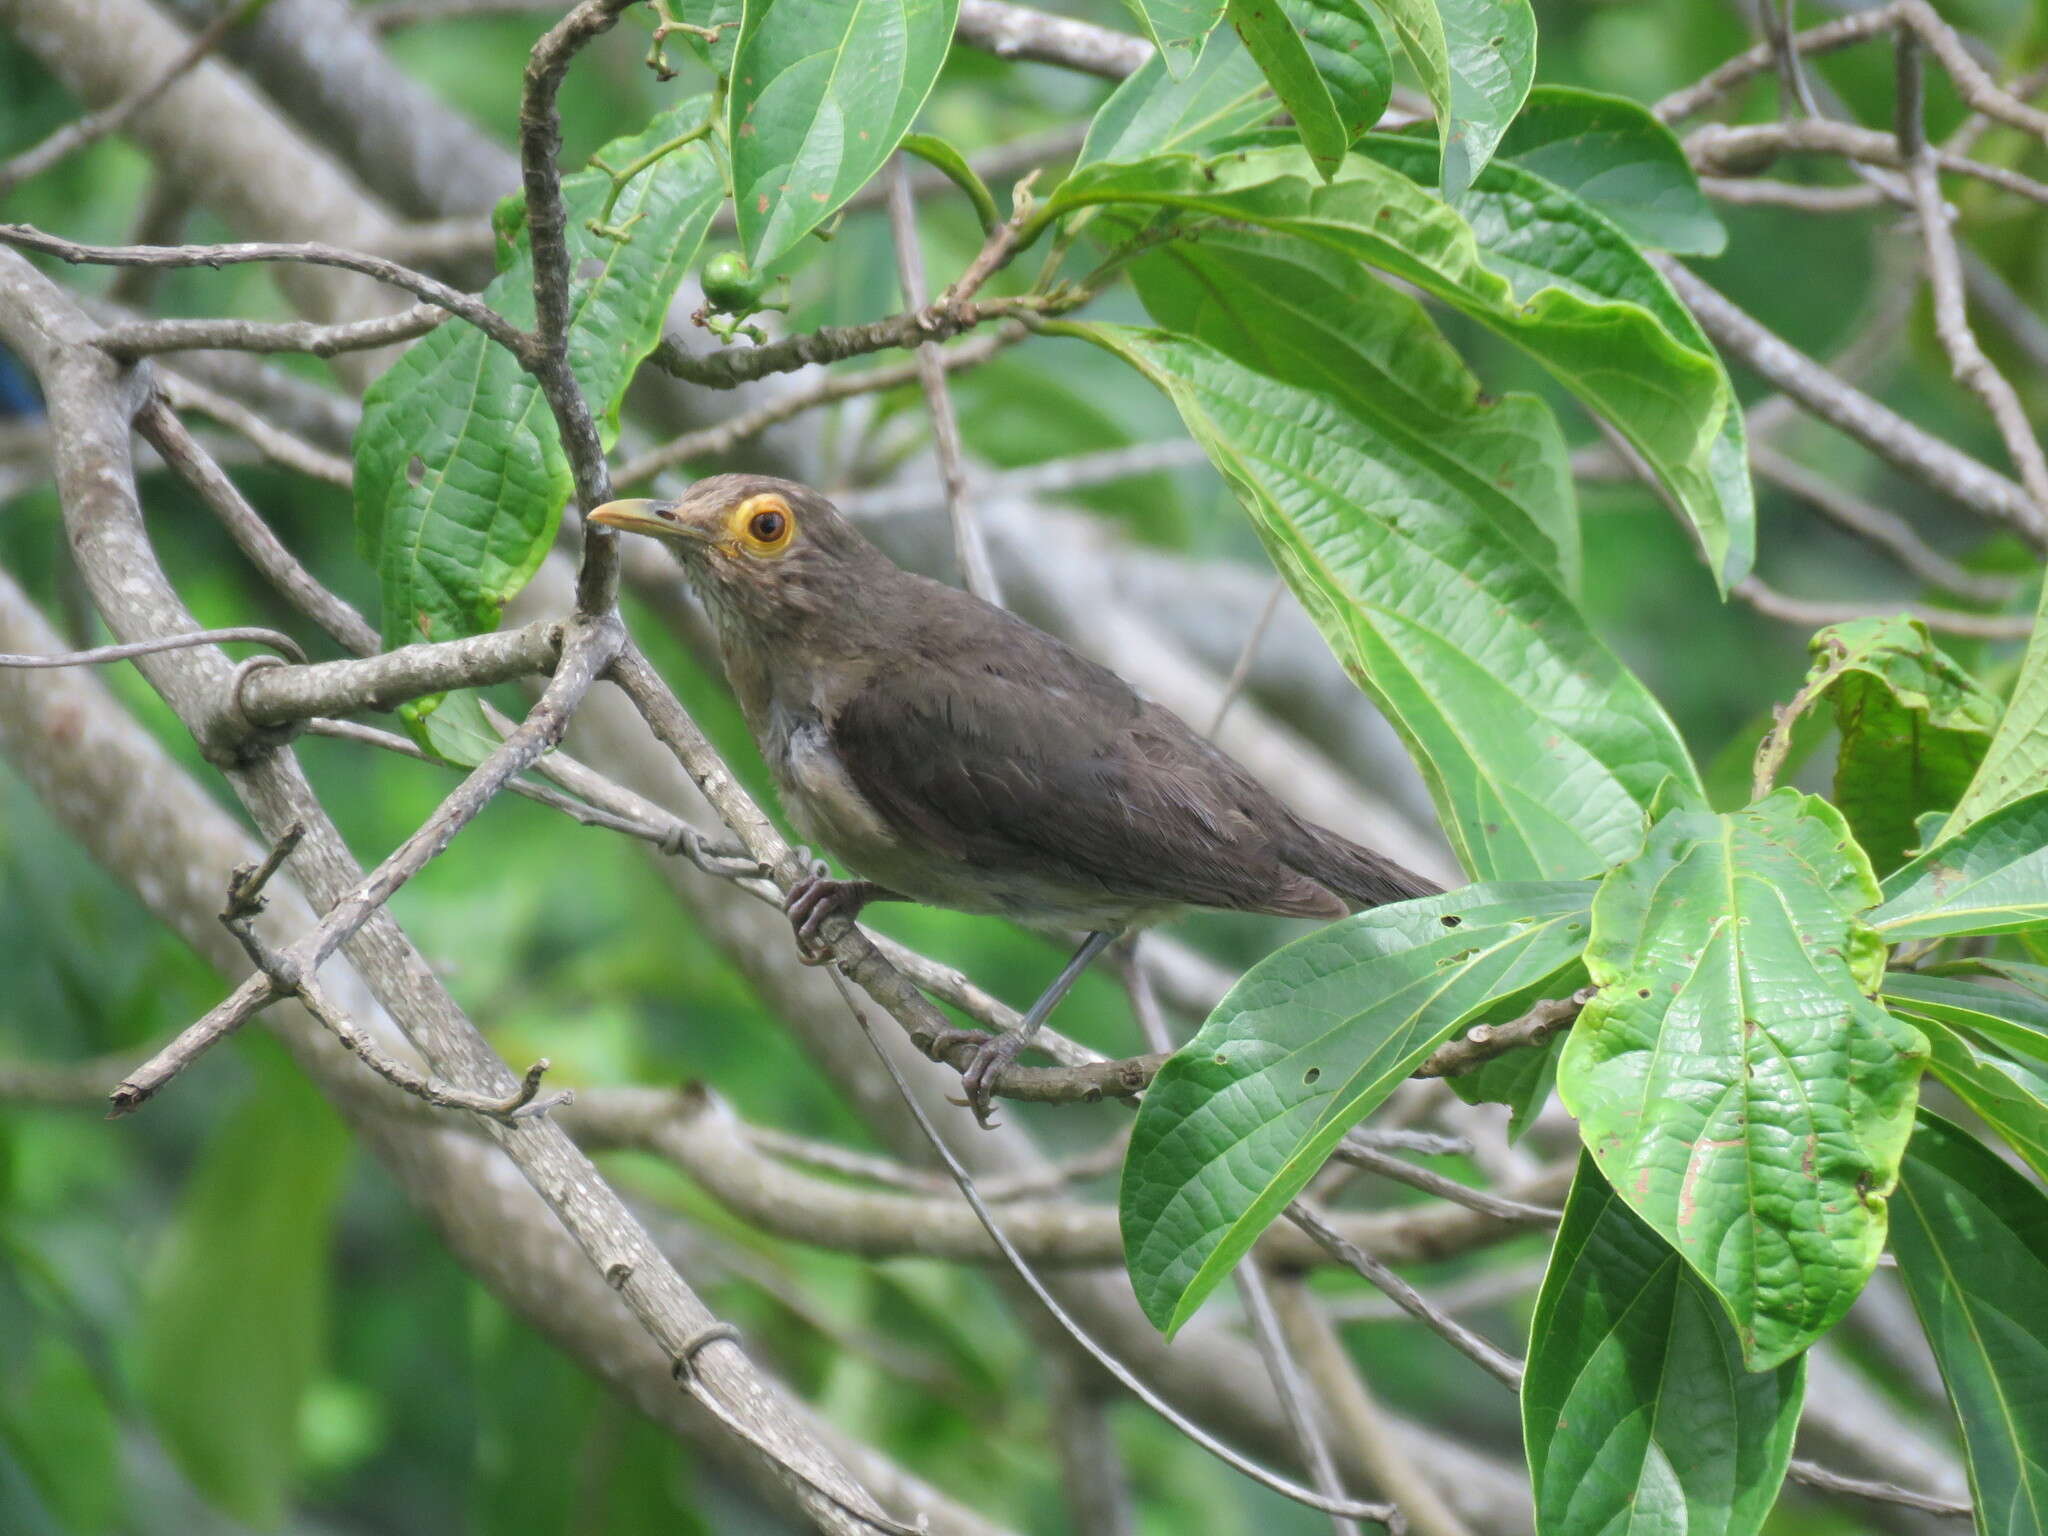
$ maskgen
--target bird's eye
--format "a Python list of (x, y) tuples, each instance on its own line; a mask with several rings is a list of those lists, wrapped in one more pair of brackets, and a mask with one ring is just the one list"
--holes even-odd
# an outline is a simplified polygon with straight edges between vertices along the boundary
[(778, 555), (790, 542), (794, 529), (794, 517), (787, 504), (779, 495), (761, 495), (743, 503), (733, 512), (729, 525), (735, 540), (756, 555)]

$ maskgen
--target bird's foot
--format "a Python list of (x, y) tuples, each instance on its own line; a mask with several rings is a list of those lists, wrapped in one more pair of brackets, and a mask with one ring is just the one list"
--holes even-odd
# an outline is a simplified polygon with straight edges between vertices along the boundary
[(822, 940), (822, 925), (830, 918), (841, 915), (853, 920), (878, 891), (870, 881), (836, 881), (827, 875), (824, 864), (818, 862), (809, 873), (792, 886), (785, 901), (785, 909), (794, 930), (800, 958), (807, 966), (827, 963), (831, 957)]
[(993, 1128), (991, 1116), (994, 1083), (1004, 1068), (1012, 1064), (1028, 1043), (1028, 1037), (1014, 1030), (991, 1034), (978, 1031), (956, 1031), (940, 1037), (935, 1043), (935, 1054), (944, 1056), (952, 1045), (965, 1042), (973, 1045), (973, 1055), (961, 1072), (961, 1081), (966, 1103), (983, 1129)]

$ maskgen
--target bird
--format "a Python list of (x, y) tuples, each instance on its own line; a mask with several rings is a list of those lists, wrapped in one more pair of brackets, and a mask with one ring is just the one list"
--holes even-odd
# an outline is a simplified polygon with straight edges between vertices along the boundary
[(1222, 750), (1107, 668), (997, 605), (897, 566), (821, 493), (794, 481), (754, 474), (720, 474), (693, 482), (679, 498), (611, 500), (589, 512), (590, 523), (659, 540), (675, 554), (713, 621), (726, 677), (795, 828), (854, 874), (842, 881), (817, 864), (787, 892), (786, 909), (806, 959), (820, 960), (821, 925), (880, 901), (906, 901), (1005, 918), (1049, 935), (1086, 937), (1016, 1030), (982, 1039), (961, 1076), (967, 1101), (986, 1124), (993, 1078), (1028, 1042), (1086, 967), (1122, 934), (1203, 907), (1329, 921), (1366, 908), (1439, 892), (1434, 882), (1295, 813)]

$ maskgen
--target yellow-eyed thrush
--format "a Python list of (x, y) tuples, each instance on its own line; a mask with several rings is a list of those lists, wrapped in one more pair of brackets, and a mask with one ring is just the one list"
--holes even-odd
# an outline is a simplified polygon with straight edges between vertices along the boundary
[(791, 889), (787, 906), (801, 946), (814, 950), (822, 922), (880, 900), (911, 900), (1088, 937), (1018, 1030), (984, 1042), (962, 1078), (971, 1104), (985, 1115), (993, 1073), (1014, 1057), (1085, 967), (1122, 932), (1196, 906), (1319, 919), (1436, 891), (1433, 883), (1293, 813), (1228, 756), (1109, 671), (1001, 608), (895, 566), (821, 494), (787, 480), (729, 473), (698, 481), (678, 500), (616, 500), (591, 512), (592, 522), (665, 540), (715, 617), (727, 677), (797, 828), (861, 878), (839, 882), (817, 871)]

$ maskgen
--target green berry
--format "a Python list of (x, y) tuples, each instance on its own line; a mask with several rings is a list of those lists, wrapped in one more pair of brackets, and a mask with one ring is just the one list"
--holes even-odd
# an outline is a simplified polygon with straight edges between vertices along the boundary
[(760, 306), (764, 285), (737, 252), (727, 251), (713, 257), (704, 264), (701, 277), (703, 290), (708, 304), (715, 310), (735, 314), (751, 313)]

